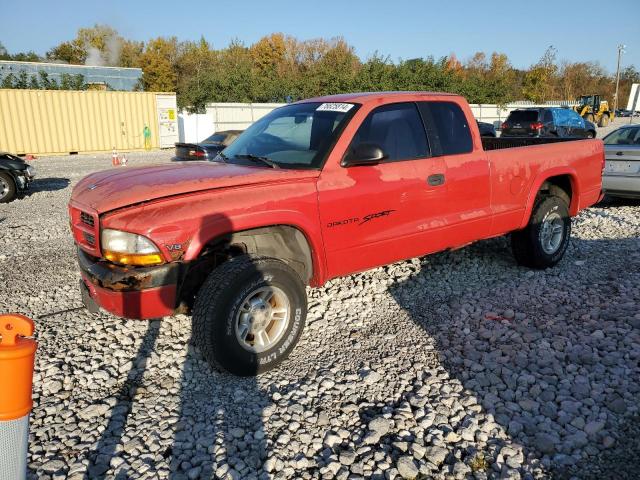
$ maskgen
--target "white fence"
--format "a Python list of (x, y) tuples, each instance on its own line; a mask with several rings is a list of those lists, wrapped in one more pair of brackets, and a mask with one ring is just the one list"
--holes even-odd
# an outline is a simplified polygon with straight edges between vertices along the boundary
[(190, 114), (186, 112), (179, 113), (178, 118), (180, 142), (199, 142), (216, 132), (226, 130), (244, 130), (255, 121), (269, 113), (274, 109), (283, 105), (279, 103), (214, 103), (207, 105), (205, 114)]
[[(214, 103), (207, 105), (205, 114), (190, 114), (184, 111), (178, 115), (179, 133), (180, 142), (199, 142), (216, 132), (224, 130), (242, 130), (258, 119), (284, 104), (278, 103)], [(522, 101), (513, 103), (503, 106), (487, 104), (470, 104), (472, 111), (477, 120), (494, 124), (497, 127), (504, 121), (512, 110), (519, 108), (553, 106), (571, 106), (577, 103), (572, 101), (545, 102), (544, 104), (537, 104)]]

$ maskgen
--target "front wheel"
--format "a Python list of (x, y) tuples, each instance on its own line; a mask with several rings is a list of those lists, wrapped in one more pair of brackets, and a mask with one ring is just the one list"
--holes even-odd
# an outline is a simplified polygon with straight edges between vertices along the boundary
[(277, 366), (291, 353), (301, 334), (306, 320), (307, 302), (305, 288), (298, 274), (285, 263), (277, 259), (265, 257), (241, 256), (224, 263), (211, 273), (197, 294), (193, 314), (193, 335), (196, 344), (211, 365), (237, 375), (250, 376), (265, 372)]
[(609, 124), (609, 119), (610, 121), (609, 115), (603, 114), (605, 115), (602, 115), (598, 126), (601, 127), (607, 127)]
[(568, 246), (571, 230), (571, 221), (569, 215), (567, 202), (559, 196), (552, 195), (540, 197), (536, 202), (529, 223), (526, 228), (512, 233), (511, 240), (512, 248), (516, 261), (521, 265), (538, 269), (545, 269), (558, 263), (562, 258)]

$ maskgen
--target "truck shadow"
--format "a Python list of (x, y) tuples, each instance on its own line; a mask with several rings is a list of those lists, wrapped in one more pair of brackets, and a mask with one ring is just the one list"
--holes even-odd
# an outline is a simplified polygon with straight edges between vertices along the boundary
[[(638, 341), (637, 326), (638, 297), (633, 297), (634, 286), (640, 282), (639, 239), (632, 237), (612, 240), (573, 239), (564, 260), (557, 267), (543, 271), (532, 271), (516, 266), (511, 258), (507, 241), (503, 238), (481, 242), (461, 251), (443, 253), (428, 257), (419, 272), (405, 281), (389, 286), (389, 292), (404, 311), (436, 344), (440, 361), (452, 379), (458, 379), (467, 395), (472, 395), (512, 441), (524, 447), (525, 456), (542, 459), (540, 464), (559, 478), (569, 478), (578, 464), (592, 469), (598, 461), (594, 456), (612, 444), (624, 447), (625, 439), (619, 437), (620, 425), (628, 408), (635, 408), (629, 392), (640, 392), (640, 382), (628, 376), (637, 365), (633, 342)], [(498, 264), (504, 275), (496, 276), (491, 283), (482, 284), (469, 277), (470, 259), (475, 262)], [(636, 478), (636, 466), (616, 465), (615, 476), (601, 478)], [(449, 452), (468, 463), (476, 452), (449, 445)], [(490, 440), (486, 454), (495, 458), (498, 454)], [(463, 429), (464, 423), (452, 427)]]
[[(260, 390), (255, 377), (241, 378), (214, 370), (205, 360), (196, 346), (191, 318), (180, 316), (150, 321), (123, 385), (114, 395), (118, 402), (111, 408), (110, 418), (93, 451), (88, 454), (89, 464), (85, 478), (95, 479), (112, 478), (123, 479), (137, 476), (135, 468), (136, 452), (130, 453), (126, 444), (135, 443), (143, 450), (151, 442), (160, 443), (160, 449), (148, 454), (142, 466), (146, 471), (158, 473), (161, 468), (170, 479), (199, 478), (208, 479), (214, 476), (221, 478), (255, 478), (266, 456), (266, 441), (262, 420), (262, 411), (268, 400), (267, 393)], [(153, 420), (148, 424), (126, 427), (129, 420), (139, 421), (139, 417), (131, 418), (133, 408), (137, 413), (142, 408), (157, 408), (157, 404), (161, 406), (163, 417), (170, 420), (159, 425)], [(231, 231), (231, 223), (225, 215), (214, 215), (205, 219), (198, 231), (205, 232), (213, 228), (223, 232)], [(176, 359), (163, 371), (159, 371), (155, 361), (168, 351)], [(141, 305), (131, 305), (129, 312), (144, 311)], [(156, 405), (147, 405), (150, 395), (156, 398)], [(136, 398), (138, 389), (145, 393)]]
[[(191, 335), (180, 381), (180, 396), (178, 416), (172, 446), (164, 453), (171, 471), (169, 478), (176, 480), (187, 478), (198, 478), (203, 479), (216, 478), (245, 479), (256, 478), (267, 455), (267, 441), (261, 414), (269, 399), (267, 392), (260, 389), (256, 377), (239, 377), (217, 370), (207, 363), (198, 348), (194, 332), (197, 328), (191, 316)], [(211, 236), (210, 232), (229, 233), (233, 231), (232, 221), (223, 214), (216, 214), (204, 218), (198, 230), (200, 243), (206, 243)], [(204, 279), (213, 268), (212, 264), (204, 264), (200, 278)], [(197, 275), (196, 270), (191, 273)]]
[[(112, 459), (117, 456), (118, 448), (122, 441), (124, 436), (127, 419), (131, 413), (138, 390), (142, 384), (144, 374), (149, 360), (155, 349), (160, 330), (160, 320), (153, 320), (149, 323), (127, 376), (115, 395), (116, 403), (113, 408), (105, 429), (101, 435), (96, 447), (89, 456), (90, 460), (85, 478), (90, 479), (104, 479), (109, 469)], [(115, 478), (126, 478), (120, 474)]]

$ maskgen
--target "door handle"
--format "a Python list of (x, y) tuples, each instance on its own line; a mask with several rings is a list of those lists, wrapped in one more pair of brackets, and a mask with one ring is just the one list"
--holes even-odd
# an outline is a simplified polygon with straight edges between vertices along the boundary
[(625, 154), (621, 151), (619, 151), (615, 153), (617, 154), (615, 155), (619, 156), (623, 156)]
[(441, 185), (445, 183), (445, 175), (443, 174), (433, 174), (428, 177), (427, 181), (430, 186), (437, 186)]

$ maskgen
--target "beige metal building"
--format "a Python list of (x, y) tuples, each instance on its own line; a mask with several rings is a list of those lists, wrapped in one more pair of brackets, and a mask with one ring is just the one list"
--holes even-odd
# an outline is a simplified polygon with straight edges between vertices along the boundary
[(0, 150), (18, 154), (64, 154), (109, 151), (115, 148), (119, 151), (145, 150), (145, 125), (150, 129), (150, 148), (168, 148), (178, 141), (178, 130), (176, 100), (175, 93), (135, 92), (0, 89)]

